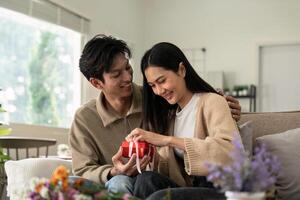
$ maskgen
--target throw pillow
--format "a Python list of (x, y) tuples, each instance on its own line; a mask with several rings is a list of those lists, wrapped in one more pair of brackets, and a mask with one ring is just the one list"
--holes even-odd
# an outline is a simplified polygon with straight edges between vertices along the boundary
[(277, 199), (281, 199), (298, 200), (300, 199), (300, 175), (299, 171), (300, 165), (300, 146), (299, 148), (300, 140), (300, 128), (296, 128), (298, 129), (289, 130), (285, 132), (276, 134), (268, 135), (263, 136), (256, 139), (257, 144), (265, 143), (267, 148), (272, 154), (276, 155), (281, 163), (281, 169), (278, 176), (276, 183)]
[(239, 126), (240, 134), (242, 141), (243, 144), (246, 152), (248, 152), (250, 157), (252, 156), (253, 144), (253, 125), (252, 121), (249, 121)]

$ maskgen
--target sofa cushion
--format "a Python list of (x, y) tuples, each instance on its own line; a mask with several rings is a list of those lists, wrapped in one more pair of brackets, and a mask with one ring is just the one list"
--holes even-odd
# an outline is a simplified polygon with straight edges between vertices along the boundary
[(256, 139), (258, 144), (262, 143), (266, 144), (267, 148), (272, 154), (276, 155), (281, 163), (281, 169), (278, 176), (276, 183), (276, 189), (278, 193), (278, 199), (300, 200), (300, 175), (299, 171), (300, 165), (300, 153), (299, 155), (300, 149), (299, 145), (300, 143), (300, 128), (297, 128), (280, 133), (276, 134), (263, 136)]
[(248, 151), (250, 156), (251, 155), (252, 155), (253, 138), (253, 126), (252, 121), (249, 121), (239, 126), (239, 129), (243, 145), (247, 153)]
[(55, 158), (30, 158), (14, 161), (9, 161), (5, 162), (5, 169), (7, 176), (7, 194), (12, 200), (16, 199), (20, 199), (21, 193), (25, 191), (29, 186), (30, 179), (34, 177), (43, 178), (50, 178), (53, 172), (59, 165), (63, 165), (67, 167), (71, 171), (71, 166), (72, 162), (70, 160), (66, 160)]

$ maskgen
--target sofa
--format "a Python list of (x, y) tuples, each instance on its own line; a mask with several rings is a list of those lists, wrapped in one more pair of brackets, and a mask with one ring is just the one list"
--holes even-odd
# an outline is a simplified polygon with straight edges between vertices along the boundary
[[(278, 191), (277, 197), (280, 199), (300, 199), (300, 175), (295, 169), (299, 169), (300, 165), (300, 147), (295, 146), (300, 138), (300, 111), (295, 111), (291, 112), (279, 112), (257, 113), (243, 113), (238, 125), (243, 127), (241, 133), (242, 137), (245, 136), (247, 142), (250, 142), (252, 148), (256, 142), (261, 141), (272, 144), (273, 138), (277, 142), (284, 142), (288, 148), (296, 148), (296, 157), (299, 153), (299, 156), (295, 158), (290, 162), (284, 164), (287, 168), (291, 168), (293, 170), (287, 169), (288, 173), (293, 175), (287, 179), (286, 171), (282, 170), (283, 174), (281, 174), (280, 182), (276, 183), (276, 188)], [(5, 170), (7, 171), (8, 187), (8, 194), (12, 196), (15, 188), (21, 185), (25, 185), (24, 181), (30, 179), (30, 176), (36, 176), (41, 177), (43, 174), (47, 179), (55, 168), (55, 165), (62, 164), (66, 164), (71, 168), (71, 163), (62, 163), (62, 161), (55, 161), (51, 160), (51, 166), (46, 164), (47, 160), (30, 160), (25, 159), (18, 161), (10, 161), (5, 164)], [(274, 149), (270, 149), (275, 153), (282, 153), (281, 150), (282, 145), (276, 143)], [(290, 159), (290, 152), (283, 154)], [(34, 161), (34, 165), (30, 166), (32, 161)], [(291, 135), (294, 137), (284, 137), (287, 136)], [(292, 190), (291, 194), (289, 194), (289, 190)], [(297, 130), (295, 132), (291, 129)], [(287, 159), (284, 156), (283, 159)], [(40, 166), (38, 168), (39, 162)]]
[(72, 165), (71, 160), (66, 160), (58, 158), (49, 157), (47, 158), (28, 158), (20, 160), (11, 160), (6, 162), (4, 167), (6, 172), (7, 177), (7, 181), (6, 192), (3, 192), (1, 199), (20, 200), (20, 197), (24, 197), (22, 193), (23, 189), (29, 188), (29, 183), (31, 178), (35, 177), (40, 178), (50, 178), (55, 169), (59, 166), (62, 165), (68, 168), (71, 173)]
[(249, 121), (252, 121), (253, 133), (253, 145), (255, 142), (256, 138), (266, 135), (268, 135), (283, 132), (292, 129), (300, 128), (300, 111), (291, 111), (289, 112), (254, 112), (242, 113), (241, 118), (238, 123), (240, 126), (245, 123)]
[(279, 173), (275, 187), (276, 189), (275, 193), (276, 199), (300, 200), (300, 172), (299, 174), (300, 163), (300, 111), (292, 111), (290, 112), (276, 112), (254, 113), (243, 113), (239, 122), (238, 123), (239, 127), (241, 127), (240, 132), (245, 148), (248, 144), (248, 149), (255, 146), (258, 143), (265, 143), (268, 151), (277, 156), (281, 165), (281, 169)]

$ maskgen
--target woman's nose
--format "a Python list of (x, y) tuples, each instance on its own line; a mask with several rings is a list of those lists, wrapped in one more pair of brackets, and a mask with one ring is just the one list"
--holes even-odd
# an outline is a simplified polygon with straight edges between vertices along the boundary
[(157, 88), (157, 94), (161, 96), (162, 95), (163, 95), (165, 91), (164, 88), (163, 88), (159, 86)]

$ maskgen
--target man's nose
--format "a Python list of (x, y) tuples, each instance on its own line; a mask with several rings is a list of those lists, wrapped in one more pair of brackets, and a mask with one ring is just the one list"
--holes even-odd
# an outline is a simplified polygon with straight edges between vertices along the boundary
[(132, 79), (132, 75), (133, 75), (132, 71), (125, 71), (123, 75), (124, 82), (125, 81), (131, 81)]

